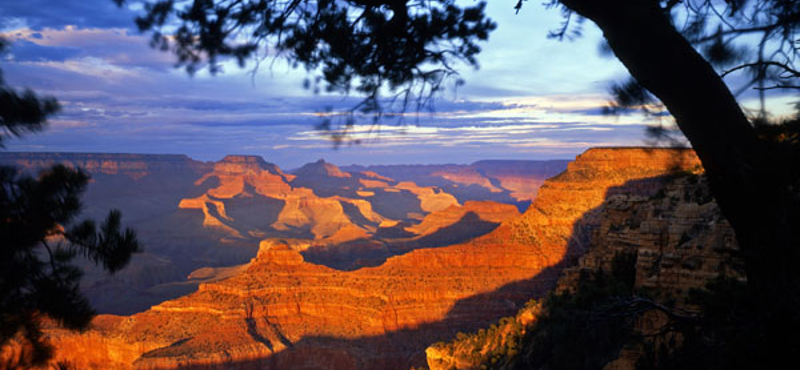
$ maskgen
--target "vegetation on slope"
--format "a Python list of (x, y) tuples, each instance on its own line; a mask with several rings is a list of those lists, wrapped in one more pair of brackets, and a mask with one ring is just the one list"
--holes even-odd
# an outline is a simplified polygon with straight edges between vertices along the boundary
[[(490, 327), (471, 334), (459, 333), (453, 342), (434, 344), (428, 352), (446, 353), (453, 355), (442, 359), (434, 368), (468, 368), (491, 369), (540, 368), (569, 369), (597, 369), (614, 359), (633, 329), (633, 317), (616, 314), (618, 303), (633, 297), (633, 282), (635, 275), (635, 255), (619, 254), (614, 258), (612, 273), (599, 272), (582, 274), (577, 287), (574, 291), (554, 292), (540, 302), (532, 299), (515, 317), (506, 317)], [(525, 316), (530, 317), (536, 316), (535, 320), (525, 320)]]

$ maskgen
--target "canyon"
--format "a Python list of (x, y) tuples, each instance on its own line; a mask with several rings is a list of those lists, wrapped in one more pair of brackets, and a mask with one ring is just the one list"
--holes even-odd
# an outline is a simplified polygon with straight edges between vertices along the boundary
[[(610, 227), (605, 204), (619, 196), (649, 198), (664, 190), (669, 174), (700, 169), (695, 153), (687, 149), (595, 148), (582, 153), (559, 174), (543, 182), (529, 207), (520, 215), (516, 205), (500, 204), (449, 193), (442, 187), (392, 178), (399, 175), (373, 167), (353, 173), (319, 161), (288, 175), (251, 157), (228, 157), (193, 181), (194, 195), (180, 198), (181, 212), (189, 212), (223, 243), (249, 238), (259, 239), (256, 256), (238, 267), (196, 270), (197, 291), (152, 305), (149, 310), (129, 316), (99, 315), (85, 334), (52, 328), (47, 332), (56, 349), (56, 360), (68, 362), (81, 369), (193, 369), (402, 369), (431, 363), (429, 345), (455, 337), (458, 332), (476, 330), (515, 313), (531, 299), (547, 294), (566, 270), (566, 280), (585, 264), (598, 231)], [(469, 187), (479, 186), (491, 195), (496, 188), (508, 198), (523, 199), (533, 193), (521, 187), (510, 190), (497, 178), (485, 183), (475, 177), (490, 171), (457, 172), (445, 180)], [(233, 206), (263, 197), (285, 204), (274, 217), (262, 217), (245, 226), (230, 221), (238, 219)], [(400, 196), (415, 200), (410, 207), (393, 206)], [(304, 205), (319, 206), (319, 210), (306, 213)], [(517, 184), (518, 176), (511, 176), (504, 184)], [(432, 177), (440, 169), (420, 171)]]
[[(257, 156), (232, 155), (215, 162), (196, 161), (184, 155), (119, 154), (110, 153), (24, 153), (0, 152), (0, 165), (13, 165), (33, 175), (56, 164), (83, 169), (93, 177), (84, 197), (83, 217), (100, 220), (113, 208), (122, 210), (124, 224), (137, 230), (146, 252), (135, 255), (130, 266), (110, 277), (92, 263), (83, 261), (80, 266), (85, 272), (81, 287), (95, 308), (101, 313), (130, 314), (143, 311), (160, 302), (196, 291), (199, 284), (224, 277), (235, 266), (245, 264), (257, 254), (261, 240), (269, 238), (305, 239), (302, 253), (307, 260), (340, 269), (379, 265), (388, 257), (422, 247), (463, 241), (488, 231), (498, 224), (497, 211), (490, 206), (482, 207), (494, 214), (484, 221), (482, 214), (457, 211), (473, 201), (481, 202), (504, 199), (518, 209), (522, 204), (509, 199), (513, 189), (463, 184), (440, 177), (475, 165), (435, 165), (437, 174), (424, 170), (428, 179), (438, 179), (435, 184), (419, 185), (413, 176), (398, 180), (370, 171), (346, 171), (322, 160), (308, 164), (289, 173)], [(496, 175), (480, 175), (484, 184), (500, 183), (525, 179), (534, 186), (563, 170), (567, 162), (549, 161), (496, 161)], [(449, 217), (462, 214), (446, 232), (424, 225), (427, 231), (408, 229), (428, 218), (423, 224), (445, 226), (442, 221), (434, 221), (439, 213), (449, 208)], [(509, 217), (519, 212), (496, 203)], [(458, 197), (446, 192), (445, 188), (460, 189)], [(432, 167), (409, 165), (411, 169)]]

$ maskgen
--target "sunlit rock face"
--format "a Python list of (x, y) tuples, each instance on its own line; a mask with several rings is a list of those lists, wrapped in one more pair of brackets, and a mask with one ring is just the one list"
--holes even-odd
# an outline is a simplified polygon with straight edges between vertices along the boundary
[[(200, 209), (204, 214), (203, 226), (226, 232), (233, 238), (262, 237), (282, 231), (299, 236), (304, 233), (315, 238), (323, 238), (331, 235), (341, 228), (352, 225), (339, 200), (335, 199), (318, 197), (309, 188), (295, 187), (289, 184), (296, 176), (284, 174), (276, 165), (265, 162), (261, 157), (251, 156), (228, 156), (216, 163), (212, 172), (206, 174), (194, 184), (200, 186), (207, 182), (219, 183), (199, 197), (183, 199), (178, 207), (185, 209)], [(242, 210), (236, 218), (230, 217), (225, 210), (225, 203)], [(246, 222), (238, 222), (238, 218), (246, 219)]]
[[(683, 174), (662, 179), (665, 183), (657, 192), (648, 196), (632, 193), (610, 192), (601, 206), (596, 218), (600, 221), (592, 231), (587, 250), (576, 265), (565, 269), (556, 286), (557, 292), (576, 291), (581, 274), (591, 275), (600, 271), (610, 274), (614, 259), (620, 254), (635, 257), (634, 291), (647, 291), (647, 295), (659, 301), (674, 302), (676, 309), (696, 310), (686, 303), (690, 290), (704, 288), (708, 282), (721, 274), (730, 277), (744, 279), (742, 261), (736, 257), (738, 249), (733, 229), (722, 214), (710, 193), (705, 179), (701, 176)], [(480, 340), (487, 345), (477, 352), (475, 344), (455, 341), (448, 345), (433, 345), (426, 350), (428, 367), (432, 370), (463, 369), (477, 369), (481, 367), (481, 355), (489, 352), (505, 340), (511, 325), (503, 324), (489, 336)], [(604, 368), (610, 370), (634, 370), (638, 360), (646, 353), (645, 344), (653, 345), (651, 335), (661, 330), (667, 321), (662, 312), (651, 311), (635, 321), (634, 330), (642, 334), (644, 341), (624, 347)], [(526, 330), (535, 320), (529, 310), (523, 309), (513, 319)]]
[(734, 256), (738, 248), (734, 231), (719, 209), (708, 188), (704, 177), (684, 176), (673, 179), (656, 194), (649, 197), (621, 194), (610, 196), (603, 205), (600, 225), (593, 233), (590, 248), (577, 265), (568, 269), (559, 281), (558, 290), (575, 289), (581, 271), (603, 270), (609, 273), (615, 254), (636, 254), (636, 270), (635, 287), (653, 290), (663, 297), (681, 297), (694, 288), (703, 288), (707, 282), (722, 273), (730, 277), (741, 276), (741, 261)]
[(452, 206), (429, 214), (425, 216), (421, 223), (409, 227), (408, 230), (418, 235), (430, 235), (444, 228), (457, 224), (461, 221), (465, 223), (464, 227), (472, 229), (481, 228), (477, 221), (481, 221), (499, 224), (506, 219), (520, 215), (519, 211), (512, 205), (488, 201), (468, 201), (462, 206)]
[(401, 182), (369, 171), (361, 172), (344, 172), (338, 167), (322, 160), (305, 165), (294, 172), (295, 178), (291, 181), (292, 186), (311, 189), (315, 195), (322, 197), (337, 197), (343, 199), (359, 199), (368, 202), (374, 211), (386, 218), (398, 220), (419, 220), (427, 213), (437, 211), (459, 203), (455, 197), (437, 186), (421, 186), (410, 181)]
[[(698, 164), (691, 150), (591, 149), (577, 158), (567, 171), (545, 183), (529, 210), (520, 216), (504, 220), (497, 229), (470, 242), (434, 248), (422, 248), (388, 258), (378, 266), (343, 271), (308, 262), (302, 255), (310, 249), (306, 242), (271, 240), (262, 243), (256, 257), (239, 273), (227, 279), (201, 284), (198, 292), (154, 306), (148, 311), (125, 318), (100, 317), (88, 333), (58, 336), (62, 344), (96, 339), (102, 343), (112, 343), (128, 356), (124, 368), (349, 369), (402, 369), (425, 363), (424, 349), (433, 342), (449, 339), (458, 331), (471, 331), (516, 312), (523, 303), (552, 289), (560, 272), (585, 251), (587, 237), (602, 224), (597, 208), (609, 194), (654, 194), (663, 183), (652, 178)], [(73, 358), (69, 352), (58, 351), (59, 358), (75, 362), (81, 368), (101, 368), (110, 354), (99, 344), (97, 354)], [(460, 211), (444, 209), (439, 217), (457, 219)], [(484, 212), (488, 220), (503, 211)], [(415, 230), (413, 225), (396, 224), (392, 226)], [(420, 222), (420, 226), (420, 231), (436, 221)], [(479, 209), (481, 205), (465, 204), (465, 208)], [(138, 357), (128, 355), (133, 347)]]
[(228, 155), (220, 161), (215, 163), (212, 171), (206, 174), (194, 184), (199, 185), (211, 178), (216, 178), (220, 185), (209, 190), (208, 194), (215, 197), (228, 198), (244, 193), (246, 185), (252, 186), (254, 191), (263, 195), (284, 195), (291, 192), (291, 186), (287, 185), (292, 175), (286, 175), (275, 165), (267, 162), (262, 158), (258, 156)]
[(538, 196), (527, 211), (520, 217), (505, 223), (489, 234), (477, 239), (474, 243), (483, 244), (502, 243), (516, 245), (533, 245), (540, 249), (551, 265), (581, 254), (585, 251), (589, 233), (600, 221), (597, 216), (605, 197), (616, 194), (652, 195), (663, 186), (662, 175), (699, 168), (700, 163), (693, 151), (685, 149), (607, 148), (594, 148), (586, 151), (569, 164), (567, 170), (547, 180), (538, 191)]

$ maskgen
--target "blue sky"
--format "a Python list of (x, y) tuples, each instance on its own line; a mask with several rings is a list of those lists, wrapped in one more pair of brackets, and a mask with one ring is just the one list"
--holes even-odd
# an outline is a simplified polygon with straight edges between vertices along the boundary
[(592, 24), (584, 23), (583, 36), (573, 41), (548, 40), (546, 35), (563, 21), (559, 13), (529, 1), (518, 15), (513, 10), (516, 0), (490, 1), (486, 13), (499, 24), (478, 58), (481, 68), (460, 67), (466, 86), (446, 91), (435, 105), (437, 113), (406, 120), (406, 125), (356, 126), (355, 135), (363, 144), (336, 149), (313, 127), (321, 121), (318, 113), (330, 107), (342, 109), (352, 106), (358, 98), (333, 95), (316, 95), (302, 88), (305, 71), (292, 69), (282, 59), (261, 67), (255, 75), (226, 63), (224, 73), (212, 77), (203, 71), (190, 78), (182, 69), (175, 69), (173, 55), (150, 49), (147, 35), (138, 34), (133, 23), (136, 8), (119, 9), (109, 0), (27, 0), (0, 2), (0, 32), (13, 43), (10, 52), (0, 59), (0, 67), (11, 86), (26, 87), (57, 97), (65, 107), (43, 133), (8, 141), (8, 151), (69, 151), (94, 152), (183, 153), (202, 160), (216, 160), (227, 154), (255, 154), (288, 169), (322, 157), (336, 164), (468, 163), (481, 159), (536, 159), (571, 158), (591, 146), (643, 145), (644, 125), (654, 123), (637, 114), (617, 117), (602, 116), (600, 110), (608, 100), (608, 85), (627, 76), (624, 67), (614, 59), (600, 55), (600, 32)]

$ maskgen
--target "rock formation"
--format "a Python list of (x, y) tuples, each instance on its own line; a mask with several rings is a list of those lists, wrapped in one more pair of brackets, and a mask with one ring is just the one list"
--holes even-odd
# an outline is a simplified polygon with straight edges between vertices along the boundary
[[(327, 239), (343, 229), (351, 230), (358, 228), (372, 232), (385, 218), (374, 207), (386, 209), (402, 209), (416, 203), (417, 207), (402, 215), (392, 214), (403, 219), (421, 217), (426, 213), (439, 210), (458, 203), (454, 197), (434, 187), (421, 187), (409, 182), (391, 184), (382, 181), (391, 180), (371, 174), (352, 174), (343, 172), (336, 166), (321, 160), (304, 166), (291, 175), (283, 173), (277, 166), (268, 163), (259, 157), (247, 156), (228, 156), (214, 165), (214, 169), (194, 183), (198, 186), (214, 181), (219, 184), (197, 197), (182, 200), (179, 207), (183, 209), (197, 209), (203, 212), (203, 226), (226, 232), (232, 237), (244, 238), (248, 236), (259, 237), (269, 236), (308, 237), (315, 239)], [(242, 228), (247, 224), (229, 216), (225, 204), (244, 199), (258, 203), (258, 196), (282, 203), (282, 207), (272, 221), (251, 229)], [(261, 208), (254, 208), (254, 212), (240, 214), (242, 218), (249, 220), (272, 218)], [(404, 199), (409, 200), (400, 205), (392, 204)]]
[(353, 172), (364, 171), (384, 176), (399, 181), (410, 181), (421, 186), (436, 186), (453, 195), (462, 203), (471, 200), (490, 200), (498, 202), (516, 203), (523, 211), (535, 197), (538, 189), (545, 180), (563, 171), (569, 161), (557, 160), (546, 161), (508, 160), (486, 160), (467, 165), (404, 165), (354, 166), (344, 167), (345, 170)]
[[(200, 162), (181, 155), (58, 153), (4, 153), (0, 154), (0, 164), (16, 165), (33, 174), (56, 163), (83, 168), (93, 176), (84, 198), (84, 216), (96, 219), (104, 218), (111, 207), (122, 210), (124, 224), (136, 229), (145, 246), (145, 253), (135, 255), (129, 267), (110, 277), (88, 261), (80, 266), (86, 271), (81, 287), (97, 310), (106, 313), (130, 314), (144, 310), (155, 304), (196, 290), (200, 280), (185, 278), (194, 271), (204, 267), (215, 269), (248, 262), (257, 252), (260, 240), (276, 237), (308, 239), (314, 248), (303, 253), (307, 260), (347, 269), (379, 264), (388, 257), (426, 246), (439, 246), (460, 242), (489, 231), (498, 223), (498, 219), (484, 220), (480, 210), (478, 218), (465, 220), (456, 228), (420, 243), (422, 235), (403, 229), (419, 223), (430, 211), (440, 211), (459, 204), (455, 197), (436, 185), (423, 185), (400, 181), (368, 171), (346, 172), (331, 164), (320, 161), (306, 165), (294, 174), (289, 174), (258, 156), (231, 155), (217, 162)], [(380, 226), (384, 222), (403, 222), (395, 234)]]
[(524, 215), (505, 221), (494, 231), (471, 242), (436, 248), (417, 249), (391, 258), (379, 266), (343, 272), (307, 262), (292, 243), (273, 240), (263, 243), (256, 258), (241, 273), (223, 280), (201, 284), (198, 292), (154, 306), (146, 312), (123, 318), (100, 316), (88, 333), (54, 335), (61, 348), (75, 348), (77, 342), (94, 350), (72, 358), (69, 351), (58, 351), (57, 358), (68, 360), (83, 369), (104, 368), (113, 356), (121, 369), (194, 368), (401, 369), (424, 363), (427, 344), (452, 337), (458, 331), (473, 330), (517, 311), (524, 303), (552, 288), (560, 271), (584, 250), (588, 233), (602, 225), (597, 208), (610, 194), (655, 194), (663, 182), (654, 178), (679, 168), (689, 169), (698, 163), (691, 150), (592, 149), (577, 158), (562, 175), (546, 182), (530, 209)]
[[(735, 234), (715, 203), (702, 176), (692, 175), (680, 175), (667, 178), (668, 183), (654, 194), (646, 196), (614, 191), (607, 196), (597, 215), (598, 223), (592, 234), (587, 251), (575, 266), (565, 269), (557, 284), (556, 292), (576, 291), (580, 275), (602, 271), (610, 274), (614, 258), (620, 255), (635, 256), (635, 276), (633, 286), (635, 291), (647, 290), (654, 299), (664, 299), (676, 303), (676, 309), (692, 309), (685, 303), (689, 290), (704, 288), (709, 281), (720, 275), (744, 278), (741, 262), (736, 256)], [(488, 330), (461, 337), (449, 343), (437, 343), (426, 350), (430, 370), (492, 368), (503, 369), (503, 358), (509, 356), (509, 352), (500, 349), (506, 341), (513, 340), (519, 345), (521, 336), (533, 325), (532, 312), (537, 312), (529, 307), (520, 311), (516, 317), (503, 320)], [(623, 370), (635, 369), (637, 360), (645, 353), (641, 344), (625, 346), (616, 359), (610, 362), (604, 369)], [(666, 322), (661, 313), (653, 311), (646, 314), (635, 322), (634, 329), (648, 338)], [(493, 367), (491, 360), (494, 352), (496, 363)], [(525, 352), (517, 346), (515, 352)]]

